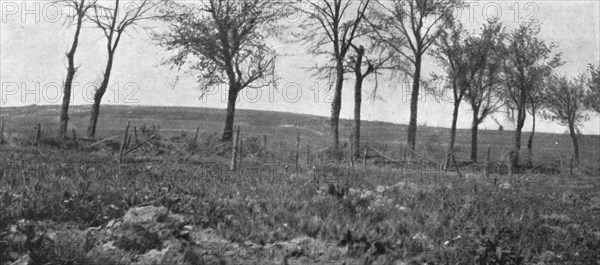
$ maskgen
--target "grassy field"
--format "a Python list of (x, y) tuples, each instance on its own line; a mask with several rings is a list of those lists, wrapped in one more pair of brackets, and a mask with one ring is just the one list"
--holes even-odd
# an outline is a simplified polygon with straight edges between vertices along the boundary
[[(230, 172), (231, 146), (218, 142), (225, 112), (211, 109), (106, 106), (101, 115), (98, 140), (121, 134), (128, 120), (138, 129), (138, 141), (159, 136), (116, 163), (121, 136), (90, 147), (94, 141), (71, 142), (63, 148), (54, 145), (51, 137), (56, 134), (58, 107), (1, 108), (1, 114), (6, 124), (5, 135), (8, 142), (0, 147), (0, 264), (10, 264), (27, 254), (33, 264), (133, 264), (145, 264), (138, 258), (151, 252), (172, 249), (169, 242), (176, 240), (183, 258), (161, 264), (600, 264), (600, 162), (600, 136), (581, 136), (582, 163), (570, 169), (571, 144), (568, 135), (536, 134), (534, 168), (520, 170), (513, 178), (494, 170), (487, 176), (481, 167), (462, 167), (461, 172), (441, 170), (448, 135), (447, 128), (419, 128), (418, 155), (407, 161), (402, 158), (405, 126), (367, 121), (363, 126), (363, 139), (387, 158), (369, 148), (365, 167), (362, 159), (352, 167), (347, 159), (337, 160), (322, 150), (327, 146), (327, 118), (283, 113), (238, 110), (235, 123), (242, 128), (242, 154), (238, 171)], [(85, 234), (82, 244), (69, 243), (59, 244), (54, 231), (86, 231), (94, 227), (106, 231), (130, 209), (148, 205), (166, 207), (170, 212), (185, 216), (185, 223), (169, 230), (171, 241), (159, 241), (142, 248), (139, 243), (115, 244), (114, 256), (138, 255), (127, 262), (115, 258), (99, 259), (97, 254), (109, 241)], [(196, 260), (191, 249), (206, 247), (197, 241), (173, 236), (182, 234), (183, 228), (198, 231), (213, 231), (222, 243), (236, 251), (218, 250), (220, 259), (214, 263)], [(485, 160), (486, 148), (490, 146), (492, 162), (512, 147), (513, 131), (480, 131), (480, 159)], [(87, 112), (86, 107), (74, 107), (71, 122), (79, 136), (84, 135)], [(266, 258), (248, 250), (295, 245), (278, 258)], [(458, 132), (459, 160), (468, 160), (470, 136), (468, 130)], [(41, 122), (45, 138), (39, 148), (32, 144), (35, 124)], [(137, 227), (133, 236), (161, 238), (155, 230)], [(348, 138), (352, 122), (343, 120), (342, 140)], [(298, 164), (296, 169), (296, 133), (301, 135)], [(122, 243), (125, 236), (119, 235), (110, 242)], [(196, 128), (202, 131), (197, 141), (193, 141)]]
[[(192, 135), (198, 127), (204, 135), (222, 133), (225, 114), (223, 110), (196, 108), (168, 107), (142, 107), (104, 106), (98, 124), (98, 138), (108, 137), (122, 133), (128, 120), (136, 127), (156, 125), (161, 129), (161, 135), (172, 136), (186, 132)], [(274, 145), (281, 141), (293, 145), (296, 140), (296, 134), (300, 132), (303, 143), (325, 148), (328, 144), (329, 123), (326, 117), (275, 112), (244, 110), (236, 110), (236, 125), (242, 126), (242, 135), (259, 137), (268, 136), (268, 141)], [(55, 135), (58, 124), (59, 108), (50, 106), (33, 106), (21, 108), (1, 108), (0, 115), (5, 119), (7, 131), (21, 134), (27, 138), (34, 139), (35, 135), (34, 127), (41, 121), (45, 135)], [(401, 146), (406, 140), (406, 126), (380, 122), (362, 122), (362, 140), (379, 148), (388, 145), (388, 152), (400, 151)], [(572, 142), (567, 134), (550, 134), (537, 132), (534, 140), (534, 155), (538, 160), (549, 161), (570, 160), (572, 152)], [(493, 131), (479, 130), (479, 160), (485, 160), (487, 147), (491, 148), (491, 160), (498, 160), (503, 153), (512, 149), (514, 135), (514, 131)], [(421, 127), (418, 132), (417, 147), (419, 153), (434, 156), (445, 152), (449, 136), (449, 130), (445, 128)], [(600, 163), (600, 135), (585, 135), (580, 137), (581, 156), (585, 162), (592, 164)], [(84, 136), (88, 123), (89, 107), (76, 106), (71, 109), (70, 128), (74, 128), (79, 136)], [(470, 130), (458, 130), (456, 144), (458, 160), (468, 160), (470, 156)], [(347, 142), (352, 129), (353, 122), (349, 120), (341, 120), (340, 139)], [(522, 149), (526, 148), (529, 132), (523, 132)]]

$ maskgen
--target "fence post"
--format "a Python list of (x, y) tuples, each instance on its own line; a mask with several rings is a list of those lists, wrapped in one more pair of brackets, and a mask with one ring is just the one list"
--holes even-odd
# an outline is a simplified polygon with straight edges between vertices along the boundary
[(197, 142), (197, 141), (199, 134), (199, 128), (198, 126), (195, 133), (194, 141), (193, 141), (195, 145)]
[[(280, 159), (283, 154), (282, 147), (283, 149), (282, 144), (283, 144), (281, 140), (279, 143), (279, 149), (278, 147), (279, 151)], [(287, 155), (286, 158), (287, 160)]]
[(4, 144), (4, 129), (5, 125), (4, 120), (2, 117), (0, 120), (0, 144)]
[(490, 164), (490, 156), (491, 148), (489, 144), (487, 147), (486, 165), (486, 171), (485, 169), (486, 174), (486, 178), (489, 178)]
[(298, 131), (297, 135), (296, 150), (295, 164), (296, 162), (296, 172), (298, 171), (299, 167), (299, 154), (300, 138), (300, 134)]
[(508, 169), (509, 172), (508, 173), (510, 178), (513, 179), (514, 169), (512, 161), (513, 161), (513, 157), (511, 157), (515, 154), (509, 153), (509, 157), (507, 161)]
[(367, 151), (368, 147), (366, 143), (365, 142), (364, 148), (363, 161), (363, 165), (366, 169), (367, 165)]
[(445, 149), (446, 153), (445, 151), (446, 157), (445, 162), (444, 162), (442, 170), (445, 171), (447, 170), (450, 158), (450, 149), (447, 145)]
[(137, 131), (137, 127), (134, 126), (133, 136), (135, 141), (136, 145), (140, 143), (138, 137)]
[(354, 165), (354, 143), (352, 135), (349, 138), (350, 145), (349, 156), (350, 161), (350, 165), (353, 169)]
[(129, 149), (130, 144), (132, 139), (132, 135), (130, 134), (129, 133), (125, 147), (125, 149)]
[(79, 147), (76, 133), (75, 129), (72, 129), (73, 139), (75, 143), (76, 148), (78, 148)]
[(240, 168), (242, 164), (243, 156), (243, 141), (242, 137), (239, 137), (239, 142), (238, 147), (239, 145), (238, 158), (238, 163), (237, 167)]
[(307, 163), (307, 167), (310, 167), (310, 147), (311, 146), (307, 145), (307, 160), (306, 158)]
[(565, 161), (564, 155), (561, 154), (560, 165), (560, 172), (561, 176), (565, 177), (564, 176), (564, 159)]
[(119, 165), (122, 162), (123, 154), (127, 144), (128, 144), (128, 132), (130, 125), (130, 121), (128, 121), (126, 127), (125, 133), (123, 138), (120, 150), (118, 161)]
[(423, 181), (423, 175), (424, 177), (423, 170), (423, 159), (421, 158), (419, 158), (419, 168), (421, 181)]
[(267, 143), (267, 135), (263, 135), (263, 139), (264, 141), (263, 146), (264, 144), (264, 149), (267, 150), (267, 146), (268, 148)]
[(39, 147), (41, 140), (41, 122), (39, 123), (38, 124), (36, 128), (36, 133), (35, 144)]

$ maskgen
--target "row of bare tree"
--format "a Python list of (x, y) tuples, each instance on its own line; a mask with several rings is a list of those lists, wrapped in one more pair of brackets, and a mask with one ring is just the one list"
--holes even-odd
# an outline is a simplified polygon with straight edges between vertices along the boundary
[(507, 35), (500, 24), (492, 23), (484, 27), (479, 35), (472, 35), (465, 32), (460, 25), (450, 28), (440, 36), (435, 54), (440, 64), (445, 70), (445, 75), (433, 77), (449, 79), (449, 87), (453, 95), (452, 101), (454, 105), (450, 144), (450, 156), (454, 147), (458, 114), (461, 102), (468, 103), (472, 113), (472, 122), (471, 161), (477, 161), (477, 141), (478, 127), (485, 119), (505, 106), (509, 109), (517, 111), (517, 121), (514, 150), (518, 154), (521, 147), (521, 133), (525, 120), (530, 91), (540, 86), (544, 76), (549, 76), (553, 68), (561, 64), (560, 55), (556, 55), (551, 62), (546, 61), (552, 51), (544, 42), (537, 39), (537, 28), (527, 25), (523, 25), (511, 33)]
[(60, 139), (64, 139), (68, 129), (69, 109), (73, 83), (79, 66), (76, 66), (75, 60), (75, 56), (77, 52), (81, 33), (84, 28), (84, 23), (88, 22), (92, 24), (103, 33), (106, 43), (107, 61), (100, 86), (96, 90), (94, 96), (94, 102), (91, 111), (89, 125), (87, 131), (88, 137), (95, 138), (97, 122), (100, 112), (100, 103), (108, 87), (114, 62), (116, 52), (122, 37), (128, 29), (136, 28), (141, 21), (158, 18), (152, 14), (161, 3), (150, 0), (143, 0), (122, 4), (120, 0), (109, 1), (87, 0), (59, 0), (58, 2), (74, 11), (69, 19), (75, 27), (75, 31), (72, 44), (66, 55), (68, 61), (67, 72), (63, 90), (63, 98), (60, 117), (60, 126), (59, 133)]
[[(504, 110), (516, 123), (514, 150), (517, 154), (521, 151), (521, 134), (528, 112), (533, 118), (535, 132), (535, 119), (537, 115), (554, 120), (569, 127), (573, 141), (576, 159), (578, 155), (576, 127), (587, 118), (586, 110), (598, 110), (600, 99), (598, 75), (599, 67), (589, 66), (590, 76), (583, 74), (575, 78), (554, 74), (554, 69), (563, 64), (560, 53), (555, 52), (555, 45), (547, 43), (539, 37), (540, 26), (532, 24), (523, 24), (508, 34), (500, 23), (490, 21), (477, 33), (468, 33), (453, 16), (455, 9), (464, 8), (461, 0), (366, 0), (354, 1), (332, 0), (304, 0), (293, 4), (276, 1), (245, 0), (211, 0), (192, 3), (169, 0), (154, 1), (144, 0), (123, 11), (119, 6), (119, 0), (111, 1), (112, 5), (99, 5), (96, 0), (70, 0), (64, 2), (76, 10), (76, 31), (72, 47), (67, 56), (69, 63), (61, 121), (61, 137), (66, 133), (70, 89), (76, 70), (74, 59), (82, 23), (88, 20), (103, 32), (107, 42), (108, 60), (103, 81), (96, 93), (88, 130), (89, 137), (94, 136), (102, 97), (107, 88), (116, 49), (123, 33), (143, 20), (157, 19), (166, 23), (168, 30), (155, 35), (155, 40), (174, 55), (164, 62), (182, 70), (195, 71), (204, 89), (224, 82), (229, 86), (226, 118), (222, 141), (232, 140), (236, 102), (239, 92), (248, 87), (257, 87), (276, 82), (275, 69), (276, 52), (266, 43), (270, 37), (286, 42), (303, 42), (311, 54), (328, 58), (327, 62), (310, 69), (316, 77), (330, 80), (334, 93), (330, 121), (332, 150), (339, 150), (339, 118), (342, 102), (342, 94), (347, 74), (353, 74), (355, 102), (354, 155), (358, 156), (360, 147), (360, 115), (364, 79), (373, 77), (376, 85), (379, 74), (385, 72), (392, 77), (412, 79), (412, 84), (407, 144), (411, 150), (415, 150), (419, 93), (422, 88), (435, 90), (441, 94), (451, 91), (454, 108), (450, 140), (449, 158), (454, 147), (459, 109), (462, 102), (469, 104), (472, 114), (472, 141), (471, 160), (477, 161), (477, 138), (478, 126), (493, 113)], [(444, 74), (423, 75), (422, 64), (428, 58), (436, 59)], [(292, 13), (303, 14), (304, 21), (298, 25), (285, 21)], [(427, 85), (440, 80), (445, 84), (441, 89)], [(534, 133), (528, 141), (528, 149), (531, 154)], [(513, 162), (514, 166), (518, 163), (518, 154)], [(375, 85), (373, 96), (378, 92)]]
[[(443, 31), (453, 21), (452, 12), (459, 6), (457, 1), (382, 1), (372, 0), (350, 1), (334, 0), (302, 1), (291, 6), (280, 2), (211, 0), (198, 4), (188, 4), (168, 1), (164, 16), (171, 28), (170, 32), (157, 37), (165, 48), (178, 52), (170, 60), (176, 67), (198, 70), (200, 78), (207, 87), (219, 83), (229, 83), (227, 117), (223, 137), (224, 142), (231, 139), (237, 94), (243, 89), (261, 81), (274, 80), (274, 60), (277, 54), (265, 44), (266, 37), (273, 36), (285, 41), (302, 41), (308, 48), (309, 52), (317, 56), (326, 56), (330, 59), (326, 64), (315, 66), (312, 70), (318, 78), (330, 79), (334, 93), (330, 120), (332, 150), (339, 151), (339, 118), (342, 102), (342, 95), (346, 73), (355, 73), (355, 129), (353, 135), (356, 156), (360, 147), (360, 108), (362, 100), (362, 85), (365, 78), (384, 69), (410, 76), (414, 80), (411, 96), (411, 115), (408, 132), (408, 146), (414, 150), (416, 141), (417, 110), (421, 78), (422, 59)], [(279, 22), (292, 12), (304, 15), (304, 21), (297, 26)]]
[(447, 84), (444, 88), (452, 91), (452, 102), (454, 106), (450, 144), (450, 156), (454, 147), (458, 114), (461, 102), (468, 103), (472, 114), (472, 123), (471, 160), (477, 162), (477, 142), (478, 126), (493, 113), (504, 110), (516, 123), (512, 165), (517, 165), (521, 148), (521, 133), (528, 113), (532, 118), (533, 125), (527, 146), (528, 152), (531, 159), (536, 119), (537, 115), (550, 119), (568, 127), (573, 141), (574, 155), (575, 160), (579, 160), (579, 150), (576, 130), (577, 126), (588, 119), (587, 111), (598, 111), (599, 85), (598, 77), (600, 68), (589, 65), (589, 76), (585, 74), (572, 78), (554, 73), (556, 68), (564, 64), (559, 53), (554, 53), (555, 45), (547, 43), (539, 38), (540, 26), (533, 24), (523, 24), (508, 34), (500, 23), (491, 22), (482, 28), (479, 34), (469, 34), (458, 24), (447, 28), (436, 41), (436, 49), (432, 54), (445, 71), (445, 75), (433, 75), (433, 79), (445, 79)]

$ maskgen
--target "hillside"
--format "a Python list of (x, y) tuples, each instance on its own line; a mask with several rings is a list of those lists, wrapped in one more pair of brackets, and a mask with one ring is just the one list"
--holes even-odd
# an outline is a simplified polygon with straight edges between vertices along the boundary
[[(132, 106), (109, 106), (102, 106), (98, 127), (98, 138), (112, 136), (122, 131), (127, 121), (131, 121), (134, 126), (157, 125), (163, 134), (172, 135), (183, 131), (192, 132), (199, 128), (203, 134), (221, 133), (224, 125), (225, 111), (220, 109), (177, 107)], [(329, 127), (328, 119), (324, 117), (278, 112), (247, 110), (236, 110), (236, 124), (241, 126), (243, 134), (257, 136), (268, 135), (270, 141), (294, 142), (298, 130), (303, 138), (315, 145), (327, 147)], [(57, 129), (59, 111), (58, 106), (1, 107), (0, 114), (5, 120), (7, 132), (16, 132), (33, 136), (35, 126), (39, 121), (46, 132), (51, 133)], [(364, 121), (362, 127), (362, 140), (377, 145), (388, 145), (390, 149), (399, 148), (399, 144), (405, 141), (407, 126), (389, 123)], [(562, 134), (536, 133), (534, 140), (534, 156), (542, 160), (569, 159), (572, 149), (570, 136)], [(487, 145), (491, 147), (491, 156), (494, 158), (511, 149), (514, 136), (514, 131), (493, 131), (479, 130), (479, 158), (485, 159)], [(449, 130), (445, 128), (427, 127), (420, 127), (418, 133), (418, 147), (422, 152), (433, 149), (443, 150), (447, 144)], [(585, 135), (580, 138), (581, 158), (594, 163), (600, 161), (600, 135)], [(73, 106), (70, 111), (71, 115), (70, 128), (74, 128), (78, 136), (84, 135), (88, 120), (88, 106)], [(457, 146), (458, 158), (468, 160), (470, 151), (470, 130), (457, 130)], [(340, 139), (346, 142), (352, 130), (353, 120), (342, 120), (340, 127)], [(526, 149), (529, 132), (523, 132), (522, 148)]]

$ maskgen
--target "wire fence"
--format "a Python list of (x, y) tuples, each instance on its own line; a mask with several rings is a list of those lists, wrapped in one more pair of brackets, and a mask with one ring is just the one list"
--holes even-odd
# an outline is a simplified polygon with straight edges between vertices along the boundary
[[(342, 140), (338, 152), (332, 152), (326, 134), (312, 128), (301, 126), (289, 126), (285, 128), (296, 133), (290, 134), (273, 133), (269, 134), (259, 134), (252, 132), (241, 132), (239, 146), (235, 146), (232, 150), (237, 150), (241, 148), (238, 155), (240, 160), (260, 156), (256, 150), (262, 150), (268, 157), (268, 162), (294, 169), (306, 169), (326, 165), (333, 165), (339, 167), (352, 167), (370, 164), (386, 165), (397, 168), (417, 166), (422, 171), (437, 171), (441, 168), (445, 171), (455, 171), (459, 174), (488, 172), (501, 173), (508, 169), (508, 160), (504, 154), (490, 157), (490, 146), (488, 145), (488, 154), (485, 161), (457, 161), (454, 152), (450, 153), (444, 144), (438, 144), (436, 153), (429, 152), (424, 148), (417, 150), (413, 150), (398, 142), (367, 140), (361, 143), (357, 153), (353, 150), (354, 144), (352, 139)], [(558, 159), (543, 159), (522, 151), (519, 155), (521, 164), (526, 166), (522, 170), (531, 172), (538, 171), (572, 175), (576, 162), (573, 157), (563, 155)], [(95, 141), (83, 138), (77, 139), (73, 130), (73, 139), (79, 148), (88, 149), (108, 142), (117, 140), (128, 133), (119, 132), (114, 135)], [(154, 128), (156, 134), (165, 133), (176, 133), (185, 134), (183, 138), (195, 131), (193, 141), (197, 143), (199, 133), (206, 134), (209, 130), (200, 129), (190, 130)], [(126, 155), (145, 145), (152, 145), (151, 138), (139, 140), (136, 129), (134, 150), (123, 148), (120, 156)], [(38, 123), (31, 135), (35, 135), (33, 141), (38, 146), (42, 135), (42, 124)], [(6, 144), (5, 134), (10, 133), (10, 128), (5, 128), (5, 123), (2, 119), (1, 124), (0, 144)], [(226, 147), (208, 156), (227, 155)], [(421, 138), (419, 145), (432, 145)], [(132, 139), (123, 139), (121, 146), (125, 143), (130, 143)], [(539, 147), (538, 151), (542, 149), (548, 149), (548, 147)], [(261, 149), (257, 149), (255, 145), (260, 145)], [(184, 150), (180, 153), (186, 154)], [(232, 160), (238, 162), (237, 158)], [(187, 153), (186, 158), (191, 154)]]

